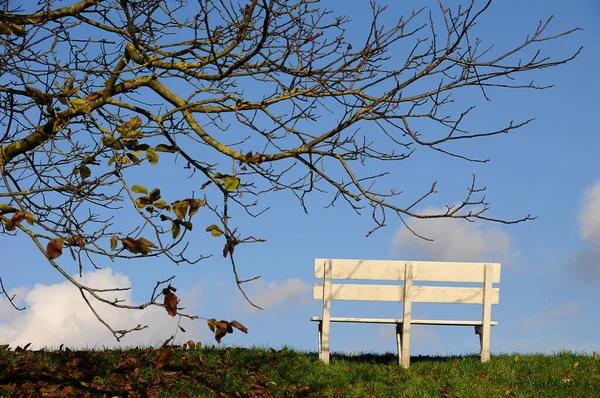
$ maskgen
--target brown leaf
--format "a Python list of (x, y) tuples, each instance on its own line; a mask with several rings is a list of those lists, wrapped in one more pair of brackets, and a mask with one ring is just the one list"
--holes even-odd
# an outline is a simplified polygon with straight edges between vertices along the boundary
[(152, 202), (158, 201), (160, 199), (161, 195), (160, 189), (156, 188), (150, 192), (149, 197)]
[(230, 323), (231, 326), (234, 327), (239, 330), (246, 334), (248, 333), (248, 329), (237, 321), (236, 320), (232, 320)]
[(141, 254), (145, 255), (149, 254), (151, 248), (156, 248), (156, 245), (149, 241), (144, 238), (135, 239), (131, 238), (122, 238), (121, 241), (125, 249), (135, 254)]
[(209, 180), (202, 184), (201, 188), (200, 188), (201, 190), (205, 188), (213, 182)]
[(233, 329), (234, 327), (239, 330), (247, 334), (248, 330), (245, 326), (235, 320), (229, 322), (224, 320), (218, 321), (214, 319), (209, 319), (207, 323), (210, 329), (215, 332), (215, 340), (219, 343), (224, 336), (229, 333), (233, 333)]
[(12, 231), (16, 229), (14, 228), (21, 223), (26, 217), (26, 213), (21, 211), (16, 211), (13, 215), (10, 221), (10, 225), (8, 223), (6, 227), (8, 231)]
[(187, 200), (189, 204), (189, 217), (191, 217), (196, 214), (198, 210), (200, 207), (204, 207), (206, 205), (204, 201), (199, 199), (187, 199)]
[(63, 240), (59, 238), (55, 238), (55, 239), (50, 240), (46, 248), (46, 253), (47, 257), (49, 260), (53, 260), (61, 256), (62, 254), (63, 244)]
[(228, 332), (228, 328), (230, 328), (228, 322), (224, 321), (217, 321), (216, 324), (215, 339), (219, 344), (220, 342), (222, 337), (224, 337)]
[(68, 238), (66, 242), (69, 246), (77, 246), (81, 247), (85, 246), (85, 238), (81, 235), (77, 234), (79, 235), (73, 236)]
[(100, 96), (98, 92), (92, 92), (85, 98), (89, 101), (93, 101), (99, 98)]
[(178, 297), (167, 288), (165, 288), (164, 290), (163, 288), (164, 300), (164, 306), (166, 309), (168, 314), (173, 317), (176, 315), (177, 311), (177, 305), (179, 301)]
[(173, 347), (169, 345), (166, 345), (157, 350), (155, 364), (155, 369), (161, 369), (166, 363), (173, 352)]

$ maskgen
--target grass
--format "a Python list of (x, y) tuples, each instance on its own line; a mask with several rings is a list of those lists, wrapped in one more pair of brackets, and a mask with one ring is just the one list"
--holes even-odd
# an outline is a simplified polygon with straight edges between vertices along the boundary
[(316, 353), (299, 352), (288, 348), (277, 350), (266, 348), (228, 348), (206, 347), (192, 349), (168, 346), (162, 349), (140, 348), (121, 350), (43, 351), (30, 351), (19, 348), (13, 349), (0, 346), (0, 396), (82, 396), (219, 397), (488, 397), (600, 397), (600, 362), (591, 355), (563, 352), (550, 355), (493, 355), (490, 361), (482, 364), (476, 355), (453, 357), (413, 357), (410, 369), (398, 367), (396, 354), (332, 355), (330, 365), (321, 364)]

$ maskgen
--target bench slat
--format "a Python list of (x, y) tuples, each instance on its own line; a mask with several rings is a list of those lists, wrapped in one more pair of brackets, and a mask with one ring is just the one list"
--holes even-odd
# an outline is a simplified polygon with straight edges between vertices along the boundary
[[(338, 300), (367, 301), (375, 301), (398, 302), (403, 301), (404, 289), (403, 285), (376, 285), (354, 284), (331, 284), (331, 300)], [(484, 288), (425, 286), (412, 286), (412, 302), (442, 303), (482, 304), (484, 297)], [(314, 284), (313, 291), (313, 298), (317, 300), (323, 300), (323, 284)], [(491, 300), (492, 304), (499, 304), (499, 288), (492, 288)]]
[[(324, 271), (324, 263), (328, 261), (332, 262), (332, 279), (381, 280), (395, 280), (400, 281), (404, 280), (406, 262), (411, 262), (413, 266), (413, 281), (471, 282), (484, 283), (484, 263), (456, 262), (397, 261), (385, 260), (363, 260), (341, 259), (315, 259), (314, 277), (323, 279)], [(490, 263), (493, 267), (493, 283), (500, 283), (501, 263)]]
[[(476, 326), (482, 325), (484, 323), (480, 320), (433, 320), (413, 319), (410, 324), (433, 325)], [(390, 324), (399, 324), (404, 321), (401, 319), (371, 318), (355, 318), (335, 317), (331, 317), (329, 322), (367, 323)], [(311, 317), (311, 321), (322, 321), (322, 317)], [(497, 326), (499, 322), (495, 321), (491, 321), (491, 326)]]

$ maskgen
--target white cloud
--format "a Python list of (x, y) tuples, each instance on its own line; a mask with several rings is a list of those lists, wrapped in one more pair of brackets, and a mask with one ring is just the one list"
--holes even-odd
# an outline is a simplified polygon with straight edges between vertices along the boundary
[(592, 187), (588, 188), (584, 195), (581, 208), (578, 219), (579, 220), (580, 232), (582, 239), (588, 242), (600, 244), (600, 181), (597, 181)]
[(566, 303), (561, 307), (557, 307), (550, 305), (542, 312), (528, 317), (520, 322), (520, 327), (522, 331), (543, 330), (553, 323), (557, 322), (562, 322), (567, 318), (575, 316), (581, 312), (581, 308), (574, 302), (571, 301)]
[[(138, 310), (117, 309), (108, 305), (89, 299), (96, 310), (113, 329), (128, 329), (140, 324), (150, 326), (146, 329), (126, 335), (119, 343), (105, 326), (99, 322), (84, 301), (78, 289), (69, 282), (65, 282), (47, 286), (38, 283), (30, 290), (20, 289), (19, 296), (23, 298), (22, 304), (28, 308), (20, 313), (15, 310), (7, 317), (0, 319), (0, 343), (7, 343), (13, 346), (32, 343), (32, 348), (57, 347), (62, 344), (72, 347), (88, 347), (154, 345), (162, 342), (176, 331), (178, 318), (169, 317), (163, 308), (149, 307), (142, 311)], [(96, 288), (110, 288), (131, 286), (128, 277), (120, 273), (113, 273), (110, 267), (102, 270), (86, 273), (78, 281), (88, 286)], [(131, 304), (131, 291), (105, 293), (105, 297), (110, 299), (117, 298), (125, 300), (125, 303)], [(188, 336), (195, 333), (194, 340), (198, 339), (198, 326), (182, 320), (182, 325), (187, 331)], [(7, 313), (8, 300), (2, 299), (0, 303), (0, 313)], [(190, 338), (179, 333), (177, 340)]]
[[(311, 285), (297, 278), (292, 278), (281, 281), (273, 281), (267, 284), (261, 280), (254, 282), (247, 291), (249, 296), (252, 301), (266, 310), (278, 308), (283, 306), (298, 305), (304, 305), (310, 302), (312, 298), (311, 291), (310, 293)], [(241, 308), (254, 312), (254, 308), (248, 305)]]
[[(419, 234), (435, 241), (427, 241), (416, 236), (407, 227), (402, 227), (395, 237), (394, 246), (395, 251), (404, 255), (418, 255), (422, 260), (441, 261), (488, 261), (508, 263), (513, 262), (517, 254), (516, 250), (512, 245), (511, 238), (499, 228), (482, 222), (471, 223), (464, 220), (454, 219), (431, 219), (419, 220), (413, 219), (409, 221), (409, 226)], [(437, 209), (425, 209), (423, 213), (428, 214), (438, 213), (442, 211)]]
[(570, 261), (573, 268), (578, 276), (582, 279), (589, 282), (595, 282), (600, 281), (600, 181), (597, 181), (595, 184), (588, 188), (584, 194), (581, 207), (578, 216), (578, 220), (580, 235), (584, 244), (582, 248), (573, 255)]

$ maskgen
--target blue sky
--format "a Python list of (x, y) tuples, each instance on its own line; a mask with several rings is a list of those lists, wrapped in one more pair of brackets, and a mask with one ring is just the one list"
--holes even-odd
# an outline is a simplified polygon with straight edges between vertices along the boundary
[[(502, 49), (514, 45), (535, 28), (539, 20), (554, 15), (550, 30), (558, 33), (578, 26), (584, 30), (544, 46), (549, 55), (564, 56), (585, 45), (582, 54), (568, 65), (530, 74), (538, 83), (555, 85), (550, 90), (492, 92), (488, 103), (475, 94), (468, 100), (478, 104), (471, 126), (486, 130), (535, 116), (536, 121), (513, 133), (465, 144), (462, 152), (492, 159), (488, 164), (473, 164), (420, 150), (410, 162), (393, 165), (402, 190), (417, 195), (437, 180), (440, 193), (423, 208), (436, 209), (464, 194), (474, 172), (487, 189), (487, 198), (491, 203), (490, 215), (516, 219), (531, 213), (537, 220), (513, 226), (477, 222), (443, 221), (410, 221), (413, 228), (436, 241), (432, 243), (414, 239), (398, 221), (390, 218), (387, 227), (366, 238), (373, 225), (368, 212), (359, 217), (342, 203), (326, 210), (327, 198), (313, 195), (308, 202), (309, 215), (304, 213), (292, 195), (272, 195), (261, 202), (272, 208), (259, 219), (235, 218), (241, 229), (268, 242), (240, 247), (237, 252), (242, 277), (261, 275), (262, 279), (247, 287), (249, 295), (266, 309), (258, 312), (245, 303), (236, 288), (229, 264), (218, 255), (195, 265), (172, 265), (166, 259), (105, 263), (106, 269), (84, 275), (92, 285), (133, 285), (132, 302), (147, 301), (156, 281), (177, 274), (174, 284), (184, 306), (201, 317), (238, 320), (249, 328), (249, 335), (238, 333), (225, 337), (225, 344), (246, 345), (290, 346), (315, 352), (317, 345), (316, 325), (308, 320), (321, 312), (320, 302), (312, 300), (313, 266), (314, 258), (336, 258), (503, 262), (500, 302), (491, 316), (501, 324), (492, 330), (491, 353), (572, 350), (600, 351), (600, 312), (597, 308), (600, 280), (600, 130), (598, 118), (600, 83), (596, 68), (600, 50), (600, 5), (595, 1), (496, 1), (477, 27), (480, 37)], [(67, 344), (90, 347), (116, 344), (110, 333), (92, 317), (79, 296), (25, 239), (0, 239), (2, 278), (28, 309), (17, 314), (0, 298), (0, 343), (23, 344), (32, 342), (34, 347)], [(458, 354), (477, 351), (477, 339), (470, 328), (414, 327), (412, 354)], [(394, 351), (394, 326), (333, 324), (331, 344), (333, 351)], [(157, 307), (142, 313), (104, 309), (105, 316), (119, 329), (147, 322), (151, 329), (126, 337), (123, 344), (158, 343), (175, 332), (177, 321)], [(399, 317), (401, 306), (384, 304), (351, 306), (333, 304), (332, 315)], [(415, 317), (478, 316), (479, 308), (441, 307), (414, 306)], [(359, 37), (366, 24), (365, 9), (332, 0), (326, 3), (338, 13), (349, 13), (353, 20), (350, 34)], [(187, 333), (178, 332), (178, 341), (199, 340), (206, 344), (214, 343), (204, 321), (181, 321)], [(218, 252), (221, 244), (207, 239), (203, 228), (196, 229), (198, 253)], [(151, 175), (138, 177), (167, 182), (169, 175), (158, 169)], [(391, 5), (385, 15), (396, 16), (402, 10)], [(72, 274), (77, 268), (65, 265)]]

